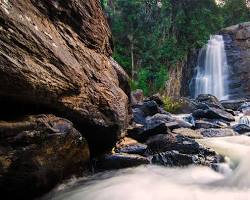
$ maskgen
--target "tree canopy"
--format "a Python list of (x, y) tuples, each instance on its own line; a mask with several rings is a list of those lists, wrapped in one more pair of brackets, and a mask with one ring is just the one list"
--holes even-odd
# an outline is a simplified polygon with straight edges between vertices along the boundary
[(133, 88), (138, 88), (143, 89), (146, 95), (156, 92), (163, 88), (168, 76), (168, 70), (179, 62), (184, 60), (190, 49), (199, 48), (205, 44), (211, 34), (215, 33), (223, 27), (250, 20), (250, 12), (245, 0), (220, 0), (220, 4), (214, 0), (122, 0), (101, 0), (102, 5), (107, 15), (112, 29), (114, 46), (114, 58), (121, 64), (131, 77), (131, 84)]

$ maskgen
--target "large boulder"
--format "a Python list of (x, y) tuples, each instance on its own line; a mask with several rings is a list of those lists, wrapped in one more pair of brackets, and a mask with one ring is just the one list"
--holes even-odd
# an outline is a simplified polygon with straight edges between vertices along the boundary
[(65, 119), (56, 117), (53, 115), (38, 115), (36, 116), (30, 116), (21, 120), (9, 122), (5, 121), (0, 121), (0, 182), (1, 194), (7, 199), (32, 199), (47, 192), (64, 179), (74, 175), (81, 175), (86, 170), (89, 159), (89, 150), (87, 142), (73, 126), (71, 122)]
[(92, 150), (102, 150), (112, 146), (120, 135), (122, 129), (126, 128), (129, 121), (129, 99), (126, 94), (130, 94), (127, 78), (123, 70), (116, 65), (110, 57), (112, 53), (111, 33), (101, 7), (98, 0), (71, 0), (63, 1), (25, 0), (19, 1), (10, 0), (1, 2), (0, 13), (1, 24), (0, 31), (0, 104), (1, 116), (5, 112), (10, 116), (29, 109), (32, 112), (49, 110), (58, 113), (74, 122), (80, 130), (84, 133), (90, 144)]

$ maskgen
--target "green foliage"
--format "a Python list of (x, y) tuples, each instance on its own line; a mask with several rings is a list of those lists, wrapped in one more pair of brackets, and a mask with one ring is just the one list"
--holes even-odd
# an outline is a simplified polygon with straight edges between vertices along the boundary
[(102, 5), (105, 10), (111, 24), (114, 46), (114, 52), (113, 56), (124, 68), (133, 79), (133, 87), (142, 89), (147, 96), (163, 88), (168, 77), (168, 69), (175, 67), (177, 63), (185, 59), (190, 49), (202, 47), (207, 41), (210, 35), (215, 33), (223, 27), (250, 20), (250, 12), (245, 3), (245, 0), (225, 0), (225, 4), (221, 6), (216, 5), (215, 0), (101, 0)]
[(175, 113), (181, 108), (182, 104), (182, 102), (177, 100), (172, 99), (172, 98), (167, 96), (163, 96), (162, 98), (163, 102), (163, 106), (166, 111), (171, 113)]

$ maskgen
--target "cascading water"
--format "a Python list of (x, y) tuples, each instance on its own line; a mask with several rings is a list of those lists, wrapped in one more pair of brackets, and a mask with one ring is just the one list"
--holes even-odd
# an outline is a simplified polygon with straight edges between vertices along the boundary
[(210, 40), (209, 40), (207, 45), (200, 51), (198, 59), (197, 68), (197, 73), (195, 79), (195, 98), (200, 94), (211, 94), (215, 96), (220, 100), (224, 99), (228, 99), (228, 85), (227, 81), (228, 73), (228, 67), (226, 54), (225, 52), (223, 36), (219, 35), (210, 36)]
[(223, 199), (232, 200), (250, 200), (250, 173), (249, 169), (250, 163), (250, 137), (244, 136), (233, 136), (235, 137), (215, 138), (210, 138), (198, 140), (199, 143), (212, 148), (221, 154), (227, 156), (229, 161), (228, 164), (221, 165), (219, 169), (221, 173), (216, 172), (209, 167), (193, 166), (185, 168), (170, 168), (151, 165), (134, 168), (104, 172), (83, 180), (75, 180), (69, 184), (64, 184), (60, 186), (52, 193), (46, 196), (43, 200), (129, 200), (168, 200), (195, 200), (193, 199), (202, 200), (219, 200)]

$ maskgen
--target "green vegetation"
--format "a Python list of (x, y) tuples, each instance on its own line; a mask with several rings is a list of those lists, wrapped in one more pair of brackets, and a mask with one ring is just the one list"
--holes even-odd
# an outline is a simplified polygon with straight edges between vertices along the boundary
[(199, 48), (205, 44), (211, 34), (215, 33), (222, 28), (245, 21), (250, 21), (250, 12), (246, 5), (246, 0), (224, 0), (222, 5), (217, 5), (214, 0), (100, 0), (104, 8), (112, 29), (114, 45), (114, 58), (121, 64), (131, 77), (131, 84), (134, 89), (139, 88), (143, 90), (145, 95), (149, 95), (164, 88), (164, 84), (168, 77), (168, 71), (171, 67), (175, 67), (177, 63), (185, 59), (190, 49)]
[(175, 113), (182, 107), (182, 103), (181, 100), (172, 99), (171, 97), (166, 96), (162, 96), (164, 110), (166, 110), (166, 111), (171, 113)]

